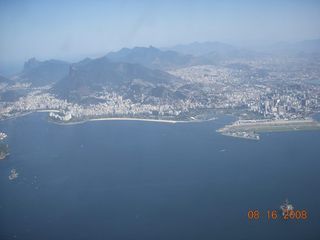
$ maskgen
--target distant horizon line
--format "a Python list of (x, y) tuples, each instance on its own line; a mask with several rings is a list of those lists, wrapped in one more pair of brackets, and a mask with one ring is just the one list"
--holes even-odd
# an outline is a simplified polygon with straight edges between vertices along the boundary
[(270, 43), (264, 44), (252, 44), (246, 45), (240, 44), (230, 43), (230, 41), (210, 40), (196, 40), (191, 42), (171, 44), (166, 46), (159, 46), (151, 44), (144, 44), (132, 46), (125, 46), (104, 51), (93, 53), (82, 53), (77, 55), (71, 56), (63, 56), (45, 57), (33, 56), (25, 58), (20, 60), (5, 61), (0, 61), (0, 76), (8, 77), (16, 73), (18, 68), (23, 68), (24, 63), (34, 58), (38, 61), (44, 61), (57, 60), (64, 61), (70, 63), (75, 63), (87, 58), (91, 58), (93, 59), (100, 58), (111, 52), (117, 52), (123, 49), (144, 48), (148, 48), (152, 47), (158, 49), (162, 51), (166, 51), (178, 46), (187, 46), (193, 44), (203, 44), (214, 43), (227, 45), (239, 48), (248, 49), (252, 48), (257, 50), (257, 49), (271, 46), (281, 44), (292, 44), (306, 42), (320, 41), (320, 36), (317, 38), (313, 38), (301, 40), (287, 41), (274, 41)]

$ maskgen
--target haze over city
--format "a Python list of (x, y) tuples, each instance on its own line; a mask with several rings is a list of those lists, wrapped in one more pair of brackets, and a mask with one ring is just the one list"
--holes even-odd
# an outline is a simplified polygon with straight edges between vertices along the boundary
[(284, 240), (319, 239), (320, 195), (319, 191), (320, 175), (320, 1), (304, 0), (264, 0), (189, 1), (67, 0), (46, 1), (42, 0), (0, 0), (0, 239), (47, 240), (66, 239), (89, 240), (93, 239), (132, 240), (146, 240), (153, 239), (180, 240), (210, 239)]
[(101, 56), (112, 50), (118, 50), (124, 47), (145, 46), (167, 47), (175, 45), (194, 42), (217, 41), (245, 47), (261, 46), (284, 41), (292, 42), (304, 40), (316, 39), (320, 37), (320, 1), (314, 1), (227, 1), (95, 1), (2, 1), (0, 3), (0, 73), (10, 72), (10, 68), (14, 69), (28, 59), (34, 57), (42, 60), (55, 58), (70, 61), (77, 61), (85, 57), (96, 57)]

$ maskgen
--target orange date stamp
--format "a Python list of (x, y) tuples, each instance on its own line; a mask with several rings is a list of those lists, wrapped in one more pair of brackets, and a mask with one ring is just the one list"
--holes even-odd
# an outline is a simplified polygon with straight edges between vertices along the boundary
[(258, 220), (263, 218), (267, 218), (269, 220), (283, 219), (286, 220), (307, 220), (308, 218), (308, 211), (304, 209), (302, 210), (288, 210), (280, 211), (274, 210), (260, 211), (256, 209), (254, 210), (250, 210), (249, 208), (247, 215), (248, 219), (251, 220)]

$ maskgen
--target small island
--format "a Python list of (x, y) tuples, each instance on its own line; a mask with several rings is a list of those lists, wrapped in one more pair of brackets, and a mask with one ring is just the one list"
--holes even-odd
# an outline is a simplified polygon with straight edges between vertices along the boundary
[(0, 133), (0, 160), (2, 160), (6, 158), (9, 154), (9, 150), (7, 149), (9, 149), (8, 144), (4, 143), (4, 141), (7, 137), (7, 135), (5, 133), (1, 132)]
[(0, 160), (2, 160), (6, 158), (9, 154), (8, 147), (8, 145), (2, 144), (0, 144)]
[(0, 141), (2, 141), (7, 138), (7, 134), (3, 133), (5, 132), (0, 132)]
[(320, 130), (320, 123), (310, 118), (304, 118), (306, 119), (290, 120), (239, 120), (229, 125), (224, 126), (216, 131), (223, 135), (242, 138), (254, 140), (260, 140), (259, 133), (270, 132), (296, 131), (315, 130)]
[(17, 177), (18, 179), (19, 173), (15, 170), (17, 169), (12, 169), (10, 172), (10, 173), (9, 177), (8, 177), (10, 181), (15, 180)]

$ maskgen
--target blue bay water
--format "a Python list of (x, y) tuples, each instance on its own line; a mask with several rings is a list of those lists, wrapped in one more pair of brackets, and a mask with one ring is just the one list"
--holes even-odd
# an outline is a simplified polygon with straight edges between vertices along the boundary
[[(174, 124), (128, 121), (103, 121), (64, 126), (46, 122), (46, 114), (33, 114), (21, 118), (0, 122), (0, 129), (8, 134), (11, 155), (7, 159), (0, 162), (0, 239), (21, 239), (25, 240), (46, 239), (166, 239), (292, 239), (320, 239), (320, 195), (319, 191), (320, 175), (320, 131), (276, 133), (262, 134), (260, 142), (227, 137), (217, 134), (215, 130), (231, 120), (226, 116), (212, 122)], [(297, 209), (306, 209), (309, 215), (308, 219), (299, 221), (267, 220), (266, 210), (278, 210), (280, 205), (287, 197)], [(247, 213), (249, 209), (257, 209), (264, 215), (258, 220), (248, 220)], [(9, 181), (8, 176), (12, 167), (18, 171), (19, 177), (14, 181)]]

